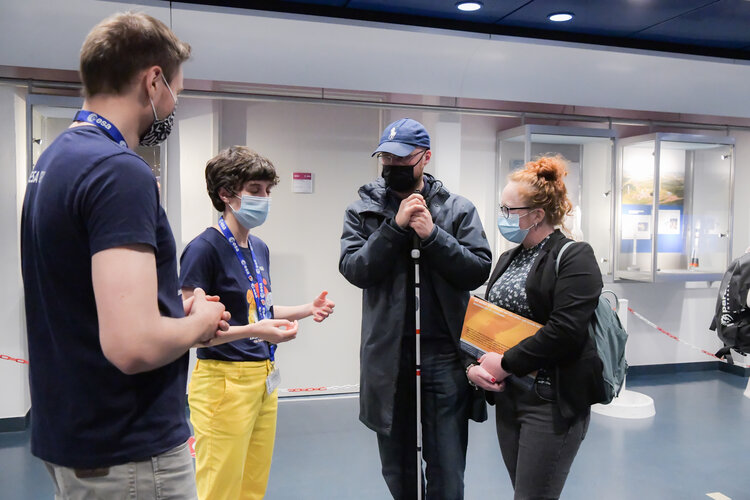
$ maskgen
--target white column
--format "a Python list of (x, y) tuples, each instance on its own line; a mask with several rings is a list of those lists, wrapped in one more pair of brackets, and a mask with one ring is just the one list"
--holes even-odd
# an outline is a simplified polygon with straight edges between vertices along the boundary
[[(0, 289), (0, 315), (3, 319), (3, 333), (0, 337), (0, 353), (15, 358), (28, 359), (22, 282), (20, 271), (20, 248), (18, 236), (20, 229), (20, 212), (25, 191), (27, 175), (26, 158), (26, 114), (24, 93), (11, 86), (0, 85), (0, 115), (6, 118), (0, 122), (0, 162), (5, 168), (0, 169), (0, 228), (5, 236), (0, 242), (0, 279), (4, 285)], [(30, 400), (28, 380), (28, 365), (0, 359), (0, 419), (24, 417), (30, 407)]]
[(461, 177), (461, 126), (460, 117), (456, 114), (446, 114), (439, 114), (437, 121), (429, 131), (431, 136), (431, 146), (433, 157), (431, 161), (432, 165), (432, 171), (437, 179), (441, 181), (450, 192), (461, 193), (460, 181)]
[[(220, 111), (219, 105), (214, 100), (181, 98), (174, 129), (167, 142), (167, 213), (175, 239), (178, 260), (185, 246), (206, 228), (214, 224), (216, 213), (207, 194), (205, 178), (205, 164), (218, 152), (219, 136), (218, 126)], [(196, 361), (195, 349), (192, 349), (189, 363), (188, 384)]]
[(193, 99), (185, 98), (180, 100), (180, 105), (177, 124), (170, 140), (168, 152), (168, 182), (178, 176), (178, 192), (170, 191), (167, 198), (170, 208), (179, 207), (177, 213), (169, 212), (169, 217), (176, 239), (178, 258), (185, 245), (189, 242), (207, 227), (212, 225), (214, 211), (206, 191), (205, 174), (206, 162), (218, 153), (218, 107), (213, 100)]

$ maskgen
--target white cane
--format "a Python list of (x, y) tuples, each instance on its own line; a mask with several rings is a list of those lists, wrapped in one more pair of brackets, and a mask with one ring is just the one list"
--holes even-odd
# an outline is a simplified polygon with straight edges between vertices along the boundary
[(420, 282), (419, 261), (420, 255), (418, 234), (414, 233), (413, 246), (411, 252), (411, 256), (414, 261), (415, 269), (414, 279), (415, 287), (415, 360), (416, 382), (416, 425), (417, 479), (417, 499), (422, 500), (422, 438), (421, 415), (421, 354), (420, 350), (421, 346), (420, 333)]

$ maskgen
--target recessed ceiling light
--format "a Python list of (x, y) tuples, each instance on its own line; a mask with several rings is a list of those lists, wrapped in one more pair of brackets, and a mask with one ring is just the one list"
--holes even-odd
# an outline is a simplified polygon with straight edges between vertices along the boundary
[(455, 5), (459, 10), (468, 12), (480, 10), (483, 6), (482, 2), (476, 1), (458, 1)]
[(548, 20), (555, 22), (565, 22), (569, 21), (574, 17), (574, 13), (562, 12), (553, 13), (548, 16)]

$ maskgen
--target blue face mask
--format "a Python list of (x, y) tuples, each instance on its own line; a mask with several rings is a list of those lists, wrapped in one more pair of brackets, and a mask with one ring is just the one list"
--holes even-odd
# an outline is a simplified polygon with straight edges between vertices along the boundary
[(264, 223), (270, 211), (271, 197), (262, 197), (247, 195), (241, 196), (241, 205), (239, 210), (235, 210), (229, 204), (229, 206), (238, 222), (247, 229), (251, 229)]
[[(502, 236), (511, 242), (520, 244), (524, 240), (530, 229), (520, 229), (520, 214), (510, 214), (508, 219), (501, 214), (497, 219), (497, 226)], [(527, 212), (524, 216), (531, 212)]]

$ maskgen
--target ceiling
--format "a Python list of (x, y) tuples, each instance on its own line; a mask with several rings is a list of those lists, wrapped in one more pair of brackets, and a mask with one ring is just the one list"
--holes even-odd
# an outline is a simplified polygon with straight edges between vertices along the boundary
[[(474, 12), (461, 12), (455, 6), (456, 0), (267, 0), (263, 1), (231, 0), (194, 0), (186, 2), (200, 4), (410, 25), (501, 35), (593, 44), (726, 58), (750, 60), (750, 0), (483, 0), (483, 8)], [(570, 12), (575, 14), (574, 20), (564, 23), (554, 23), (547, 20), (548, 15), (556, 12)]]

